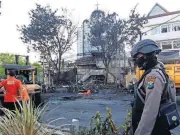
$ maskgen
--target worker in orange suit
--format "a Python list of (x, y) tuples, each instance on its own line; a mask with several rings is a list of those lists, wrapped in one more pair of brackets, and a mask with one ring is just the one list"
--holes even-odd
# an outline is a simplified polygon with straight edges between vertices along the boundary
[(4, 80), (0, 83), (0, 87), (4, 87), (4, 107), (10, 110), (15, 110), (15, 106), (17, 106), (18, 109), (19, 107), (19, 103), (16, 101), (21, 101), (22, 99), (22, 94), (23, 89), (21, 81), (15, 78), (15, 71), (11, 70), (10, 70), (8, 74), (8, 79)]
[[(30, 98), (26, 87), (24, 86), (26, 85), (22, 85), (22, 98), (18, 100), (23, 101), (28, 101)], [(17, 75), (16, 78), (17, 79), (21, 81), (23, 84), (24, 82), (24, 81), (22, 77)]]
[(30, 98), (27, 90), (26, 87), (23, 86), (22, 91), (22, 97), (21, 101), (28, 101)]

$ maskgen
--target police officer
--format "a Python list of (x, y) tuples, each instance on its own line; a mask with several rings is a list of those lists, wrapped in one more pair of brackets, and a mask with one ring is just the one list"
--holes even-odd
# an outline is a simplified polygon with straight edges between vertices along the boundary
[[(132, 55), (135, 65), (137, 65), (140, 69), (145, 71), (144, 76), (143, 74), (137, 85), (137, 88), (135, 92), (135, 96), (134, 103), (132, 111), (132, 123), (134, 135), (171, 135), (170, 131), (163, 126), (163, 123), (160, 122), (158, 118), (159, 108), (164, 98), (165, 100), (168, 95), (167, 93), (163, 94), (166, 82), (166, 77), (164, 68), (161, 62), (160, 64), (157, 59), (157, 55), (161, 50), (154, 40), (146, 39), (141, 41), (134, 45), (132, 49)], [(175, 87), (172, 92), (175, 93)]]

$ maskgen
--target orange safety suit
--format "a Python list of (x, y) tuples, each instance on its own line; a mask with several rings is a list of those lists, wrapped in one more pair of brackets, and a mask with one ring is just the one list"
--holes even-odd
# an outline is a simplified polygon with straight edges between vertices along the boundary
[(30, 99), (26, 86), (25, 88), (23, 85), (22, 90), (22, 99), (20, 100), (25, 101), (26, 101)]
[(22, 97), (24, 95), (28, 96), (25, 94), (23, 94), (24, 92), (23, 87), (21, 81), (17, 79), (14, 77), (9, 77), (8, 79), (4, 80), (0, 83), (0, 87), (4, 87), (5, 91), (4, 100), (4, 102), (17, 102), (17, 100), (21, 100), (20, 101), (24, 99), (21, 97), (20, 98), (20, 94), (21, 96), (20, 91), (22, 94)]

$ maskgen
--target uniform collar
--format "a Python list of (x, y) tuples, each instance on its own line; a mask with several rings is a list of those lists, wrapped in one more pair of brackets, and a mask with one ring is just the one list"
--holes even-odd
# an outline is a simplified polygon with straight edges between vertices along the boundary
[(159, 63), (155, 66), (156, 68), (165, 69), (165, 67), (163, 63), (161, 62), (157, 62)]
[(8, 79), (15, 79), (15, 77), (11, 76), (10, 75)]

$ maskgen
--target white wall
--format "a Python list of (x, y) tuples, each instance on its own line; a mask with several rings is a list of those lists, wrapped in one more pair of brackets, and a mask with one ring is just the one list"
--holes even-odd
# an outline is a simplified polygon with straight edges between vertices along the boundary
[[(179, 14), (173, 14), (175, 15), (171, 15), (159, 17), (155, 18), (149, 19), (147, 24), (144, 25), (144, 27), (148, 27), (154, 25), (160, 24), (165, 22), (177, 16)], [(180, 16), (170, 21), (169, 22), (179, 21), (180, 20)]]
[(91, 46), (89, 40), (89, 36), (90, 32), (89, 23), (87, 22), (85, 23), (84, 24), (84, 53), (87, 54), (91, 52)]
[[(147, 32), (145, 36), (144, 34), (142, 37), (142, 39), (148, 39), (146, 38), (152, 39), (157, 41), (162, 40), (175, 39), (180, 38), (180, 31), (172, 31), (172, 24), (174, 24), (176, 22), (180, 22), (180, 16), (172, 20), (165, 24), (170, 24), (170, 32), (164, 33), (160, 33), (162, 24), (161, 26), (159, 26), (160, 28), (159, 27), (159, 31), (160, 29), (159, 34), (152, 34), (152, 31)], [(142, 32), (145, 32), (153, 28), (158, 26), (159, 25), (177, 16), (179, 14), (177, 14), (173, 15), (166, 16), (155, 18), (149, 19), (147, 24), (145, 24), (143, 30), (142, 28)]]
[[(177, 14), (173, 15), (166, 16), (155, 18), (149, 19), (147, 24), (145, 24), (143, 30), (142, 28), (142, 32), (144, 32), (143, 36), (142, 34), (142, 39), (151, 39), (155, 41), (159, 44), (162, 49), (174, 49), (173, 44), (174, 46), (174, 44), (179, 46), (179, 48), (177, 47), (174, 48), (176, 49), (180, 49), (180, 17), (179, 15), (178, 17), (176, 16), (180, 14)], [(164, 25), (168, 25), (168, 29), (169, 31), (165, 33), (162, 33), (162, 29)], [(175, 31), (174, 28), (175, 24), (178, 24), (178, 27), (175, 28), (179, 30), (179, 31)], [(170, 46), (171, 44), (171, 47), (167, 47)], [(139, 39), (136, 40), (139, 41)], [(166, 42), (167, 41), (169, 42)]]
[[(79, 27), (78, 29), (78, 33), (77, 38), (78, 36), (77, 43), (77, 54), (82, 54), (83, 52), (83, 39), (82, 41), (83, 38), (82, 27)], [(78, 58), (81, 58), (83, 56), (78, 56)]]
[(173, 39), (177, 39), (180, 38), (180, 31), (173, 31), (166, 33), (156, 34), (152, 35), (152, 34), (143, 35), (142, 38), (143, 39), (152, 39), (156, 41), (165, 40)]

